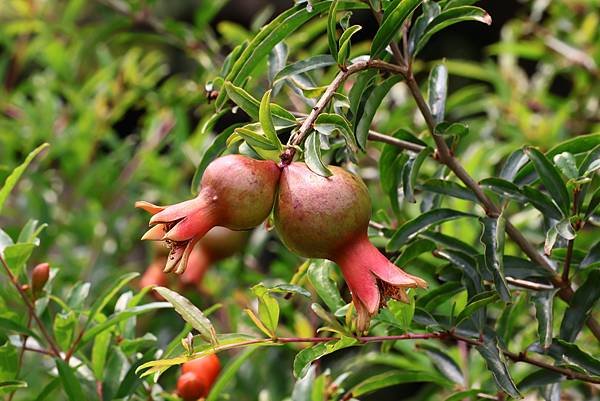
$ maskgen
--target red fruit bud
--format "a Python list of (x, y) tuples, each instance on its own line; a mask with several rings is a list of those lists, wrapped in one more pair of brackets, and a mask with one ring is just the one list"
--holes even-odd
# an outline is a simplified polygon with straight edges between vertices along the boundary
[(31, 281), (32, 285), (32, 289), (34, 294), (39, 294), (42, 290), (49, 278), (50, 267), (48, 263), (42, 263), (35, 266), (32, 271)]
[(275, 208), (275, 226), (283, 241), (292, 251), (309, 258), (323, 258), (331, 260), (338, 264), (352, 293), (353, 301), (358, 314), (358, 329), (362, 331), (368, 328), (370, 317), (375, 315), (387, 296), (407, 302), (406, 288), (425, 287), (426, 281), (410, 275), (394, 265), (369, 242), (367, 232), (371, 211), (370, 199), (366, 185), (360, 178), (338, 167), (329, 167), (333, 175), (327, 178), (315, 174), (303, 163), (293, 163), (283, 168), (280, 182), (279, 193)]
[(207, 393), (213, 385), (220, 372), (221, 367), (219, 357), (215, 354), (212, 354), (187, 362), (182, 365), (182, 371), (184, 374), (191, 373), (195, 374), (198, 378), (203, 380), (206, 385)]
[(188, 372), (180, 376), (177, 382), (177, 394), (185, 401), (195, 401), (202, 397), (207, 395), (208, 391), (203, 380), (199, 378), (193, 372)]
[(247, 230), (260, 224), (268, 217), (274, 202), (280, 171), (275, 162), (255, 160), (241, 155), (229, 155), (217, 159), (208, 166), (201, 181), (201, 191), (196, 198), (170, 206), (164, 207), (153, 205), (147, 202), (136, 202), (136, 206), (154, 214), (149, 223), (151, 227), (142, 238), (149, 240), (165, 240), (171, 249), (165, 269), (166, 273), (174, 269), (179, 275), (185, 270), (189, 256), (195, 244), (214, 226), (222, 226), (234, 230)]

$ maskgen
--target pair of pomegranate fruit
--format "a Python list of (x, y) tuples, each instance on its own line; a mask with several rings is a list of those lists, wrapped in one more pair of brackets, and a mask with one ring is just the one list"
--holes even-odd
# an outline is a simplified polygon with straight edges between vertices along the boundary
[(214, 353), (182, 364), (182, 375), (178, 378), (177, 385), (177, 394), (185, 401), (196, 401), (207, 396), (220, 372), (221, 367), (219, 358)]
[(164, 271), (184, 272), (193, 245), (213, 226), (222, 226), (235, 230), (249, 229), (263, 222), (269, 215), (274, 205), (274, 222), (281, 239), (289, 249), (304, 257), (329, 259), (338, 264), (349, 287), (358, 316), (357, 327), (361, 332), (368, 328), (370, 317), (377, 313), (382, 303), (389, 297), (407, 302), (406, 288), (426, 287), (424, 280), (406, 273), (394, 265), (369, 242), (367, 232), (371, 211), (370, 197), (366, 186), (360, 178), (339, 167), (329, 167), (334, 175), (324, 178), (310, 171), (305, 163), (295, 162), (279, 166), (271, 160), (259, 161), (240, 155), (227, 155), (217, 159), (208, 166), (202, 178), (200, 194), (194, 199), (166, 207), (138, 201), (135, 205), (151, 213), (150, 228), (142, 239), (165, 241), (172, 248)]

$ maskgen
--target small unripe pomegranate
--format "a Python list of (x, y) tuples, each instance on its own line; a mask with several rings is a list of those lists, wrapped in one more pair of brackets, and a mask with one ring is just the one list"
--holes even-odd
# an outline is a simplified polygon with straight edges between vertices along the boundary
[(311, 172), (304, 163), (293, 163), (283, 168), (274, 215), (276, 228), (282, 240), (290, 250), (304, 257), (329, 259), (339, 265), (352, 294), (353, 301), (358, 315), (357, 327), (361, 332), (368, 328), (370, 317), (377, 313), (382, 303), (389, 297), (407, 302), (408, 298), (405, 292), (407, 288), (426, 287), (426, 281), (408, 274), (390, 262), (369, 240), (367, 234), (368, 225), (371, 214), (371, 205), (367, 187), (360, 178), (338, 167), (329, 166), (333, 176), (323, 177)]
[(177, 394), (185, 401), (196, 401), (200, 398), (206, 396), (208, 391), (205, 387), (205, 384), (203, 380), (197, 377), (195, 373), (189, 372), (181, 375), (177, 382)]
[(39, 294), (43, 289), (49, 278), (50, 268), (49, 263), (42, 263), (35, 266), (32, 271), (31, 280), (31, 287), (34, 295)]
[(177, 392), (185, 401), (192, 400), (196, 400), (201, 397), (206, 397), (220, 372), (221, 367), (219, 358), (214, 353), (206, 356), (187, 362), (182, 365), (182, 374), (179, 379), (177, 385)]
[(274, 202), (280, 170), (275, 162), (268, 160), (262, 161), (239, 155), (229, 155), (218, 158), (209, 165), (202, 176), (200, 193), (196, 198), (166, 207), (157, 206), (144, 201), (136, 202), (136, 206), (154, 214), (150, 220), (150, 228), (141, 239), (166, 241), (171, 248), (165, 268), (165, 273), (173, 270), (180, 275), (185, 270), (189, 256), (194, 246), (212, 227), (221, 226), (234, 230), (247, 230), (260, 224), (268, 217)]
[[(163, 287), (168, 286), (168, 277), (162, 270), (164, 265), (166, 261), (166, 258), (162, 257), (154, 260), (146, 269), (141, 278), (139, 282), (139, 287), (143, 288), (151, 286), (161, 286)], [(164, 300), (159, 294), (152, 290), (151, 294), (153, 298), (160, 301)]]

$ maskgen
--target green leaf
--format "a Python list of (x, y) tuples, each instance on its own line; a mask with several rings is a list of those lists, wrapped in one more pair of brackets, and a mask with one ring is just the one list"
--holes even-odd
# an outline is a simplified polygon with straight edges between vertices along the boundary
[(416, 304), (413, 295), (414, 293), (409, 294), (410, 303), (406, 303), (394, 300), (390, 300), (387, 305), (389, 310), (392, 314), (394, 319), (395, 324), (400, 328), (406, 332), (409, 330), (413, 319)]
[(268, 290), (263, 284), (258, 284), (251, 288), (253, 292), (257, 297), (259, 301), (258, 308), (258, 315), (261, 321), (266, 327), (271, 336), (274, 336), (279, 322), (279, 317), (280, 309), (277, 300), (271, 295), (270, 295)]
[[(358, 123), (355, 128), (357, 141), (361, 149), (365, 149), (369, 131), (376, 112), (385, 96), (394, 85), (402, 80), (402, 77), (398, 75), (393, 76), (388, 78), (371, 92), (367, 99), (364, 107), (364, 111)], [(416, 0), (407, 0), (411, 2)]]
[(0, 213), (7, 198), (14, 188), (22, 175), (34, 158), (41, 152), (49, 146), (49, 143), (44, 143), (32, 151), (28, 155), (22, 164), (15, 168), (11, 173), (6, 179), (3, 185), (0, 189)]
[[(224, 85), (225, 90), (230, 99), (252, 118), (254, 120), (259, 120), (260, 116), (260, 102), (250, 94), (242, 88), (237, 86), (230, 82), (225, 82)], [(296, 125), (296, 118), (289, 112), (280, 106), (274, 104), (270, 104), (270, 107), (272, 115), (272, 121), (276, 129), (292, 127)]]
[(336, 29), (337, 21), (337, 10), (338, 0), (331, 1), (331, 5), (328, 13), (327, 26), (327, 34), (328, 42), (330, 53), (333, 58), (337, 60), (338, 58), (338, 51), (337, 28)]
[(261, 101), (259, 111), (259, 120), (262, 127), (263, 131), (268, 139), (279, 151), (283, 150), (283, 147), (278, 137), (276, 132), (271, 113), (271, 106), (270, 102), (271, 94), (271, 90), (264, 93), (264, 95)]
[(314, 70), (335, 65), (336, 61), (331, 55), (327, 54), (328, 55), (318, 55), (303, 59), (287, 66), (277, 73), (277, 74), (274, 78), (274, 85), (283, 80), (291, 76), (298, 75)]
[(529, 203), (541, 212), (544, 217), (551, 218), (555, 220), (560, 220), (564, 217), (563, 212), (550, 197), (534, 188), (526, 185), (522, 189), (522, 193), (526, 198)]
[(191, 324), (194, 329), (198, 331), (202, 338), (206, 341), (214, 345), (217, 344), (217, 339), (215, 330), (209, 319), (205, 317), (201, 310), (194, 305), (186, 298), (175, 292), (164, 287), (155, 287), (154, 290), (155, 291), (169, 302), (182, 317), (185, 321)]
[(560, 338), (570, 342), (574, 341), (581, 330), (591, 311), (594, 305), (600, 297), (600, 291), (598, 291), (598, 283), (600, 283), (600, 269), (591, 271), (586, 280), (575, 292), (570, 305), (565, 312), (560, 329)]
[(19, 363), (19, 358), (18, 353), (16, 347), (9, 342), (7, 342), (0, 347), (0, 381), (11, 380), (16, 378), (17, 367)]
[(465, 307), (459, 314), (455, 321), (455, 325), (459, 326), (458, 325), (465, 320), (471, 317), (475, 312), (488, 305), (497, 301), (499, 297), (498, 298), (498, 294), (492, 291), (487, 291), (478, 294), (473, 297)]
[(440, 6), (437, 2), (433, 1), (424, 1), (422, 6), (423, 10), (422, 14), (417, 18), (415, 22), (412, 26), (410, 32), (408, 42), (408, 49), (410, 54), (413, 54), (417, 44), (420, 40), (430, 22), (436, 17), (440, 14), (441, 10)]
[(14, 320), (4, 317), (0, 317), (0, 332), (12, 331), (17, 333), (26, 335), (34, 338), (41, 341), (41, 340), (37, 334), (18, 321)]
[(305, 161), (310, 170), (316, 174), (324, 177), (328, 177), (332, 175), (331, 171), (324, 165), (321, 159), (321, 154), (319, 134), (316, 132), (312, 132), (308, 137), (305, 142)]
[(135, 273), (128, 273), (123, 275), (111, 286), (105, 290), (103, 294), (98, 297), (92, 306), (86, 323), (86, 327), (91, 321), (92, 323), (95, 319), (97, 314), (103, 310), (113, 298), (117, 295), (120, 290), (132, 280), (138, 277), (139, 273), (133, 272)]
[(304, 296), (310, 298), (312, 294), (304, 288), (297, 285), (287, 284), (278, 284), (267, 289), (270, 294), (276, 293), (281, 294), (296, 294)]
[(314, 125), (314, 130), (324, 135), (330, 135), (334, 132), (339, 132), (345, 140), (347, 145), (352, 153), (356, 153), (358, 150), (357, 144), (351, 127), (349, 122), (343, 115), (328, 113), (321, 113), (317, 118)]
[(344, 337), (324, 343), (320, 343), (308, 348), (304, 349), (297, 354), (294, 360), (293, 366), (294, 376), (297, 378), (301, 378), (305, 376), (312, 362), (322, 357), (322, 356), (330, 354), (341, 349), (356, 345), (358, 341), (352, 337)]
[(466, 390), (457, 392), (453, 394), (444, 400), (445, 401), (463, 401), (469, 399), (471, 399), (481, 393), (483, 393), (483, 391), (479, 389), (472, 389), (470, 390)]
[(413, 203), (417, 202), (414, 196), (414, 189), (416, 184), (418, 173), (423, 163), (432, 152), (431, 148), (426, 148), (420, 152), (413, 157), (410, 157), (408, 161), (406, 162), (402, 171), (402, 175), (403, 191), (405, 199), (409, 202)]
[(393, 235), (386, 247), (387, 251), (396, 251), (404, 244), (426, 230), (433, 225), (437, 225), (447, 221), (465, 217), (476, 217), (473, 214), (462, 212), (456, 210), (440, 208), (441, 209), (435, 209), (422, 214), (415, 218), (403, 224)]
[[(243, 50), (235, 60), (224, 81), (230, 81), (235, 85), (239, 85), (250, 76), (252, 72), (265, 58), (271, 51), (274, 46), (292, 34), (299, 28), (305, 25), (308, 21), (329, 9), (330, 2), (326, 1), (322, 1), (312, 5), (312, 10), (308, 11), (304, 5), (297, 5), (280, 14), (269, 23), (261, 29)], [(357, 3), (352, 1), (339, 1), (337, 10), (362, 9), (367, 8), (366, 4)], [(216, 100), (217, 108), (222, 107), (225, 99), (223, 94)]]
[(463, 6), (449, 9), (443, 11), (430, 22), (418, 43), (414, 52), (414, 55), (418, 54), (434, 34), (454, 24), (464, 21), (475, 21), (490, 25), (492, 21), (491, 18), (487, 12), (480, 8), (471, 6)]
[(230, 360), (220, 373), (216, 381), (212, 387), (205, 401), (217, 401), (230, 381), (235, 378), (235, 376), (242, 366), (258, 349), (258, 347), (253, 347), (246, 349), (234, 358)]
[(422, 190), (432, 192), (460, 199), (468, 200), (474, 202), (478, 202), (477, 198), (473, 192), (469, 189), (463, 186), (452, 181), (445, 180), (441, 179), (429, 179), (418, 187)]
[(437, 64), (431, 69), (428, 82), (428, 102), (430, 110), (436, 124), (440, 124), (444, 120), (446, 99), (447, 95), (447, 89), (448, 71), (445, 65), (443, 63)]
[(234, 134), (229, 138), (227, 144), (228, 146), (236, 140), (238, 136), (247, 142), (250, 146), (261, 149), (278, 151), (279, 150), (276, 144), (275, 144), (269, 139), (265, 136), (247, 127), (251, 127), (254, 125), (246, 125), (246, 126), (237, 128), (234, 130)]
[(564, 376), (559, 373), (543, 369), (540, 369), (533, 372), (524, 378), (519, 382), (518, 387), (523, 391), (539, 388), (546, 385), (559, 382), (563, 380)]
[(73, 311), (70, 311), (66, 313), (60, 313), (56, 314), (53, 324), (53, 329), (54, 333), (57, 343), (61, 349), (68, 349), (71, 343), (78, 320), (77, 317)]
[(527, 162), (529, 158), (525, 154), (522, 149), (517, 149), (510, 154), (505, 162), (502, 167), (499, 177), (500, 178), (507, 181), (513, 181), (518, 172)]
[(596, 263), (600, 262), (600, 241), (598, 241), (592, 246), (586, 255), (580, 263), (579, 266), (580, 269), (584, 269), (596, 264)]
[(346, 304), (341, 297), (337, 286), (335, 282), (331, 277), (333, 272), (334, 266), (333, 262), (323, 259), (312, 260), (308, 268), (307, 275), (311, 283), (315, 289), (318, 295), (326, 304), (330, 311), (334, 312), (342, 307)]
[(575, 344), (555, 338), (548, 351), (548, 353), (560, 362), (562, 362), (575, 365), (583, 369), (590, 374), (597, 376), (600, 376), (600, 360), (582, 350)]
[(387, 372), (372, 376), (366, 379), (352, 388), (350, 391), (353, 397), (360, 397), (380, 389), (398, 385), (398, 384), (424, 382), (436, 383), (442, 386), (449, 386), (450, 382), (445, 380), (439, 376), (421, 371), (407, 371), (393, 370)]
[(575, 179), (579, 177), (579, 174), (576, 165), (575, 157), (571, 153), (567, 152), (563, 152), (554, 156), (553, 161), (557, 168), (569, 179)]
[(55, 361), (62, 384), (65, 391), (70, 401), (79, 401), (87, 399), (83, 392), (80, 381), (76, 376), (74, 370), (65, 362), (61, 358), (56, 358)]
[(480, 181), (480, 185), (484, 188), (492, 191), (500, 196), (514, 200), (521, 203), (524, 203), (528, 201), (527, 197), (523, 194), (520, 188), (511, 182), (502, 178), (490, 177)]
[(436, 249), (436, 245), (434, 242), (427, 239), (418, 239), (413, 242), (405, 247), (403, 251), (394, 264), (401, 267), (407, 264), (414, 259), (424, 253), (430, 253)]
[(363, 28), (359, 25), (353, 25), (344, 31), (340, 38), (340, 45), (338, 54), (336, 58), (338, 65), (345, 65), (350, 55), (351, 37)]
[(431, 306), (434, 308), (441, 303), (442, 300), (448, 299), (458, 293), (464, 290), (463, 286), (460, 282), (454, 281), (450, 281), (452, 282), (447, 282), (434, 289), (430, 290), (424, 295), (417, 299), (417, 305), (424, 308)]
[(417, 344), (419, 349), (423, 349), (436, 368), (446, 377), (453, 382), (461, 386), (466, 386), (465, 379), (461, 369), (454, 359), (447, 354), (436, 347), (426, 343)]
[(532, 295), (532, 300), (536, 309), (536, 318), (538, 322), (538, 333), (540, 340), (540, 345), (544, 348), (549, 347), (552, 342), (553, 332), (552, 333), (553, 323), (553, 301), (557, 291), (557, 289), (553, 290), (545, 291), (540, 291)]
[(0, 394), (4, 393), (8, 393), (16, 391), (20, 389), (27, 388), (28, 386), (27, 382), (26, 382), (22, 380), (8, 380), (4, 381), (0, 381)]
[(505, 392), (513, 398), (522, 398), (510, 374), (503, 356), (497, 343), (497, 339), (488, 339), (487, 337), (482, 345), (477, 346), (477, 349), (485, 361), (488, 368), (492, 373), (495, 382), (499, 389)]
[(102, 380), (107, 356), (108, 350), (109, 349), (112, 336), (111, 332), (105, 331), (100, 333), (94, 338), (94, 342), (92, 348), (92, 369), (97, 380)]
[(504, 261), (503, 257), (504, 253), (505, 231), (505, 219), (501, 216), (497, 218), (487, 217), (481, 217), (480, 220), (483, 228), (480, 240), (484, 248), (484, 260), (486, 269), (492, 274), (496, 290), (503, 301), (510, 302), (511, 298), (510, 292), (507, 285), (504, 273)]
[(6, 246), (3, 251), (4, 259), (10, 269), (15, 276), (20, 276), (24, 268), (27, 261), (30, 257), (32, 252), (35, 247), (34, 243), (16, 243), (18, 244)]
[(565, 215), (569, 215), (570, 205), (570, 200), (568, 191), (558, 171), (550, 162), (545, 155), (535, 148), (530, 147), (525, 149), (525, 152), (532, 162), (546, 189)]
[(446, 137), (456, 137), (460, 138), (466, 136), (469, 132), (469, 127), (462, 123), (439, 122), (435, 127), (434, 132), (438, 135)]
[(421, 4), (423, 0), (393, 0), (386, 8), (384, 18), (372, 42), (370, 55), (371, 54), (371, 59), (380, 58), (384, 52), (386, 47), (392, 42), (404, 23), (413, 11)]

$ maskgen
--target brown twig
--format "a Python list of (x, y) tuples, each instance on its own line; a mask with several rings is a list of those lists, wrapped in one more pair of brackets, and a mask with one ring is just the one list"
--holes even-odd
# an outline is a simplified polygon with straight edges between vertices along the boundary
[(48, 345), (51, 349), (53, 356), (60, 358), (60, 352), (56, 344), (51, 336), (46, 329), (44, 325), (36, 314), (35, 307), (31, 300), (27, 294), (21, 287), (16, 277), (10, 269), (3, 256), (0, 253), (0, 261), (6, 272), (11, 282), (18, 292), (23, 300), (29, 311), (39, 328), (42, 335), (48, 343)]
[(414, 152), (419, 152), (425, 149), (426, 147), (415, 143), (395, 138), (391, 136), (379, 133), (373, 130), (369, 130), (368, 139), (373, 141), (385, 143), (392, 145), (404, 150), (408, 150)]

